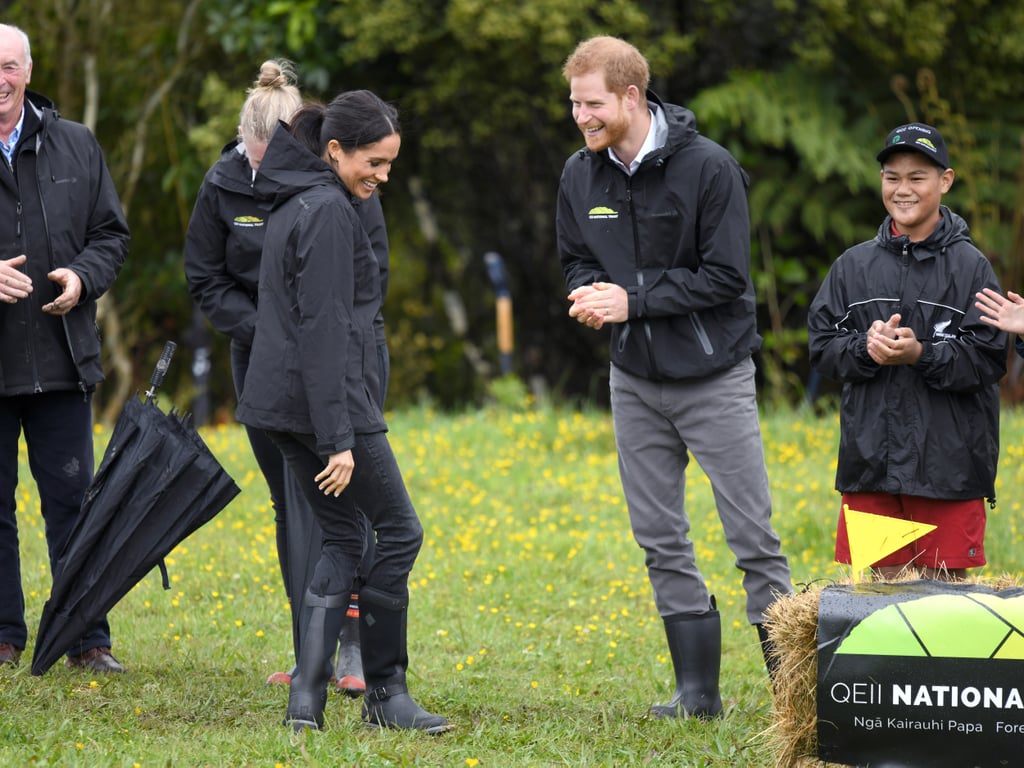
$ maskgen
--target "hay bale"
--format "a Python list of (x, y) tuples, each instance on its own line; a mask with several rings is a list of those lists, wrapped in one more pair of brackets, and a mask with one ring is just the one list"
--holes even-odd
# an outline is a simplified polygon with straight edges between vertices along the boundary
[[(818, 606), (821, 593), (827, 583), (809, 584), (801, 591), (777, 600), (767, 611), (766, 630), (774, 645), (779, 668), (774, 683), (774, 701), (773, 722), (763, 733), (777, 768), (825, 768), (838, 765), (818, 760), (816, 685), (818, 669), (817, 640)], [(1022, 586), (1021, 581), (1016, 576), (1005, 574), (995, 578), (974, 577), (967, 581), (999, 590)], [(916, 580), (921, 576), (911, 571), (898, 580)], [(849, 579), (832, 581), (828, 584), (852, 583)]]
[(800, 592), (777, 600), (767, 611), (766, 631), (774, 644), (778, 667), (774, 683), (774, 702), (773, 723), (765, 732), (776, 766), (783, 768), (812, 764), (807, 761), (817, 761), (816, 685), (817, 681), (817, 633), (818, 605), (822, 586), (811, 585)]

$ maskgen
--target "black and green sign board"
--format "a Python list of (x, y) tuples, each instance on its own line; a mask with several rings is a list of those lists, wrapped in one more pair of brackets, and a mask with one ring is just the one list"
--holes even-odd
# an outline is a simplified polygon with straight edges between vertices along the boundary
[(820, 759), (830, 762), (874, 768), (977, 768), (1024, 766), (1024, 588), (997, 590), (981, 585), (927, 581), (888, 582), (827, 586), (820, 595), (818, 622), (817, 730)]

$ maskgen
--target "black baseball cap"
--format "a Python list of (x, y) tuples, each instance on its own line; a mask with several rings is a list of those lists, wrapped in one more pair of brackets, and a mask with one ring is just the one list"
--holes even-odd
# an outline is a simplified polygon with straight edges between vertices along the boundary
[(951, 168), (945, 140), (937, 129), (924, 123), (911, 123), (894, 128), (887, 137), (884, 148), (877, 154), (876, 158), (881, 164), (891, 155), (896, 152), (909, 151), (916, 151), (926, 156), (934, 163), (944, 169)]

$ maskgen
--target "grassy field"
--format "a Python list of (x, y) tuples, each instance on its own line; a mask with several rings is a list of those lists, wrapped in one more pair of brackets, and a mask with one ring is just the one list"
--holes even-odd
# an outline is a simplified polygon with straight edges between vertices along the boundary
[[(608, 414), (542, 409), (493, 408), (452, 416), (421, 409), (390, 415), (391, 438), (427, 535), (413, 574), (410, 613), (410, 688), (425, 707), (449, 717), (458, 727), (439, 737), (369, 730), (360, 725), (358, 702), (332, 695), (323, 732), (294, 735), (281, 724), (288, 690), (263, 684), (269, 673), (291, 667), (290, 613), (281, 587), (268, 494), (238, 426), (208, 428), (203, 436), (244, 491), (225, 511), (175, 550), (167, 561), (172, 589), (163, 591), (157, 573), (150, 574), (111, 613), (116, 655), (130, 670), (125, 676), (94, 678), (58, 665), (40, 679), (29, 675), (31, 643), (19, 668), (0, 668), (0, 764), (7, 766), (588, 766), (771, 766), (763, 732), (771, 723), (771, 698), (754, 631), (745, 622), (740, 580), (715, 515), (708, 481), (692, 464), (686, 493), (701, 565), (722, 611), (724, 642), (722, 689), (727, 715), (717, 723), (649, 719), (648, 705), (670, 697), (672, 671), (639, 549), (632, 540), (619, 483)], [(832, 488), (838, 424), (835, 416), (783, 411), (762, 417), (777, 526), (797, 583), (848, 576), (831, 558), (838, 496)], [(1003, 417), (1003, 449), (998, 482), (999, 507), (990, 515), (987, 574), (1017, 572), (1024, 479), (1024, 412), (1006, 410)], [(35, 494), (24, 456), (18, 497), (29, 626), (35, 628), (50, 581)], [(99, 456), (107, 433), (96, 431)]]

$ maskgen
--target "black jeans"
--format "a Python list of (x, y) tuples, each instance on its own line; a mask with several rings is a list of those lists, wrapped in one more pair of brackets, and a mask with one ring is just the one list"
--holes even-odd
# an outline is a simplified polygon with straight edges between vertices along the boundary
[(385, 432), (356, 436), (353, 454), (355, 466), (350, 484), (339, 497), (329, 496), (320, 491), (314, 478), (327, 464), (317, 453), (315, 436), (311, 435), (267, 431), (268, 435), (283, 454), (311, 506), (324, 537), (323, 549), (310, 588), (317, 595), (335, 594), (350, 589), (356, 566), (363, 553), (362, 528), (359, 518), (361, 512), (369, 520), (376, 538), (376, 548), (373, 561), (363, 583), (389, 594), (408, 596), (408, 578), (423, 541), (423, 530), (407, 491)]
[[(285, 475), (289, 470), (280, 450), (266, 431), (245, 425), (245, 430), (255, 458), (268, 487), (274, 512), (278, 558), (286, 593), (297, 605), (301, 600), (302, 594), (292, 594), (298, 589), (289, 582), (303, 571), (301, 565), (289, 563), (291, 549), (288, 542), (289, 534), (287, 522), (289, 494), (295, 501), (294, 488), (292, 495), (288, 493)], [(249, 364), (251, 348), (232, 340), (230, 347), (232, 373), (237, 398), (241, 399), (242, 390)], [(366, 543), (365, 550), (357, 572), (363, 582), (375, 555), (374, 542), (371, 538)], [(382, 356), (381, 365), (387, 365), (387, 350), (385, 345), (383, 352), (378, 347), (378, 357)], [(313, 514), (306, 508), (292, 510), (292, 514), (304, 516)], [(313, 526), (299, 526), (300, 531)], [(369, 527), (364, 519), (364, 529)], [(381, 396), (383, 402), (383, 390)]]
[[(91, 397), (80, 392), (69, 391), (0, 397), (0, 640), (24, 649), (28, 638), (24, 617), (25, 602), (21, 583), (16, 497), (15, 493), (18, 482), (18, 446), (20, 434), (24, 430), (31, 473), (37, 485), (48, 548), (51, 572), (80, 513), (82, 499), (93, 478), (94, 468)], [(67, 651), (75, 656), (94, 647), (111, 645), (109, 625), (104, 615)]]

